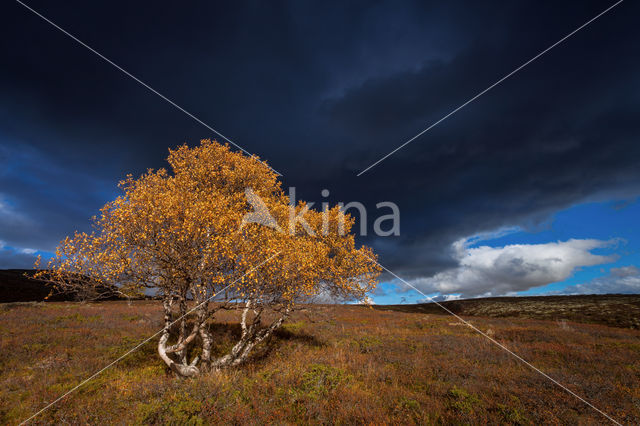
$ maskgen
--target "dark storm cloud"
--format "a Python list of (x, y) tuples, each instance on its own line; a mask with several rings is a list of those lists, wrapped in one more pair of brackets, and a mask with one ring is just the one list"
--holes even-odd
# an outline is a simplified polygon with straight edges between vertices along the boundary
[[(374, 188), (375, 197), (398, 200), (403, 214), (403, 236), (383, 250), (391, 254), (390, 267), (399, 267), (409, 276), (432, 275), (434, 268), (447, 266), (438, 262), (454, 240), (477, 232), (512, 225), (535, 226), (559, 209), (580, 201), (637, 196), (640, 182), (638, 133), (640, 129), (634, 110), (639, 103), (638, 79), (639, 57), (629, 53), (637, 50), (633, 24), (623, 10), (608, 21), (602, 22), (546, 56), (360, 177), (355, 185), (363, 191)], [(357, 173), (379, 158), (560, 37), (589, 16), (583, 12), (582, 19), (565, 17), (565, 26), (553, 25), (542, 34), (517, 37), (506, 31), (500, 47), (479, 41), (448, 61), (427, 61), (418, 69), (383, 78), (373, 79), (325, 104), (325, 112), (358, 148), (345, 156), (343, 167)], [(510, 26), (523, 30), (535, 20), (525, 9), (511, 18)]]
[(0, 247), (0, 265), (6, 265), (6, 268), (11, 269), (32, 269), (35, 262), (36, 257), (34, 253), (25, 253), (18, 251), (17, 252), (13, 250)]
[[(285, 186), (296, 185), (298, 197), (321, 202), (320, 189), (331, 190), (330, 202), (359, 200), (369, 207), (369, 232), (376, 215), (375, 202), (394, 200), (401, 208), (401, 237), (361, 239), (378, 250), (384, 265), (407, 277), (425, 277), (457, 264), (449, 248), (454, 241), (478, 232), (514, 225), (536, 227), (559, 209), (585, 200), (633, 197), (640, 193), (638, 98), (640, 64), (636, 26), (637, 4), (625, 3), (359, 178), (355, 174), (611, 4), (598, 1), (559, 5), (555, 2), (492, 3), (458, 2), (439, 4), (380, 2), (308, 4), (293, 2), (177, 6), (71, 2), (59, 5), (33, 1), (29, 4), (248, 150), (263, 157), (282, 174)], [(215, 135), (20, 6), (4, 4), (2, 13), (12, 18), (2, 30), (3, 65), (0, 69), (0, 162), (0, 196), (8, 216), (0, 226), (0, 240), (13, 247), (50, 250), (56, 241), (77, 229), (86, 229), (89, 217), (115, 194), (115, 183), (127, 173), (162, 166), (167, 147)]]
[[(106, 199), (112, 198), (117, 194), (112, 182), (95, 177), (88, 171), (80, 171), (66, 165), (55, 162), (52, 158), (45, 157), (40, 151), (25, 145), (19, 146), (0, 146), (0, 176), (2, 183), (0, 194), (0, 240), (9, 246), (23, 248), (37, 247), (42, 250), (52, 251), (61, 237), (55, 235), (58, 228), (88, 230), (88, 218), (98, 212), (91, 208), (100, 204)], [(78, 222), (78, 217), (84, 218), (83, 222)]]

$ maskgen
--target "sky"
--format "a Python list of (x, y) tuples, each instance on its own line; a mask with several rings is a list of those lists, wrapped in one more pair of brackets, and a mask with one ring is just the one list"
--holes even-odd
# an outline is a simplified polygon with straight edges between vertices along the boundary
[(364, 169), (613, 4), (609, 1), (427, 2), (194, 2), (190, 4), (68, 1), (61, 4), (33, 0), (26, 4), (201, 120), (205, 127), (18, 3), (3, 2), (0, 47), (0, 268), (30, 268), (37, 254), (49, 255), (66, 235), (90, 229), (90, 218), (107, 202), (119, 195), (116, 183), (126, 175), (164, 166), (169, 146), (195, 145), (205, 137), (224, 141), (207, 127), (213, 128), (280, 171), (284, 188), (295, 187), (297, 199), (332, 203), (357, 201), (368, 207), (367, 230), (383, 212), (375, 207), (380, 202), (394, 202), (400, 210), (400, 235), (358, 235), (358, 242), (373, 247), (381, 264), (421, 291), (415, 291), (386, 273), (372, 299), (377, 303), (410, 303), (424, 300), (426, 295), (440, 299), (531, 294), (640, 293), (640, 140), (640, 34), (637, 30), (638, 3), (627, 0), (360, 176)]

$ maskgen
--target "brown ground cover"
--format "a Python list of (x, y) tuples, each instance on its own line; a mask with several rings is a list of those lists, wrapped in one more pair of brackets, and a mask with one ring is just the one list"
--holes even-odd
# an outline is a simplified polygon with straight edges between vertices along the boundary
[[(549, 424), (606, 424), (605, 418), (449, 315), (343, 305), (315, 305), (295, 314), (270, 346), (259, 352), (251, 365), (195, 379), (179, 380), (170, 374), (156, 354), (155, 339), (35, 419), (42, 424), (219, 423), (230, 424), (290, 423)], [(156, 301), (85, 303), (0, 304), (0, 424), (17, 424), (161, 328), (161, 313)], [(640, 424), (640, 330), (574, 322), (569, 314), (560, 319), (546, 320), (518, 317), (464, 317), (470, 322), (624, 424)], [(215, 327), (218, 352), (228, 349), (238, 331), (234, 312), (225, 312)]]

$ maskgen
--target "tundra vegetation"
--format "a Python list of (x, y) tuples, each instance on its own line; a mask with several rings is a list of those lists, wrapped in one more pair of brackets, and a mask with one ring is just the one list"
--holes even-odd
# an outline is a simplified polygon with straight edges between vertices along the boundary
[[(360, 305), (312, 305), (296, 310), (263, 349), (254, 351), (251, 362), (184, 380), (175, 380), (175, 375), (157, 355), (157, 341), (151, 341), (34, 419), (31, 424), (443, 424), (601, 425), (608, 423), (602, 416), (444, 312), (432, 314), (380, 310)], [(161, 328), (163, 307), (156, 301), (111, 301), (96, 303), (59, 302), (0, 305), (0, 424), (18, 424)], [(556, 319), (464, 317), (470, 322), (624, 424), (640, 424), (640, 330), (572, 321), (560, 322), (561, 314)], [(242, 332), (237, 319), (242, 311), (220, 310), (210, 331), (214, 337), (213, 354), (224, 355), (235, 345)], [(609, 311), (625, 309), (618, 303), (608, 307)], [(539, 300), (540, 310), (544, 310), (545, 300)], [(269, 312), (268, 318), (276, 318), (276, 312)], [(594, 297), (593, 305), (603, 305)]]
[[(54, 283), (58, 291), (72, 291), (88, 299), (97, 299), (117, 293), (127, 298), (153, 293), (162, 303), (164, 322), (157, 348), (158, 355), (176, 375), (186, 377), (241, 364), (247, 360), (255, 347), (270, 338), (283, 324), (297, 305), (320, 295), (337, 299), (362, 300), (374, 287), (380, 270), (370, 247), (357, 248), (351, 229), (355, 221), (338, 207), (312, 211), (303, 201), (292, 207), (274, 171), (256, 157), (247, 157), (213, 141), (203, 140), (199, 146), (192, 148), (185, 145), (169, 152), (169, 169), (149, 170), (137, 179), (129, 176), (119, 184), (124, 194), (102, 207), (100, 217), (94, 218), (95, 232), (88, 234), (79, 232), (61, 242), (54, 257), (36, 277)], [(227, 353), (213, 357), (212, 348), (215, 344), (211, 330), (218, 311), (242, 309), (240, 320), (241, 335)], [(263, 209), (253, 211), (256, 197)]]

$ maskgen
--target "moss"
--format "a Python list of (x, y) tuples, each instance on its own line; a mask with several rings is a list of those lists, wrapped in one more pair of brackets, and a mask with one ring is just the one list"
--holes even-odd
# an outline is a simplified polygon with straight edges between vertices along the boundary
[(502, 404), (498, 404), (498, 410), (505, 421), (509, 423), (509, 424), (520, 425), (530, 424), (531, 423), (521, 411), (517, 408), (512, 407)]
[(294, 333), (299, 332), (305, 325), (305, 321), (300, 321), (296, 322), (291, 322), (283, 324), (282, 329)]
[(401, 397), (398, 403), (398, 407), (404, 410), (412, 411), (416, 411), (420, 409), (420, 404), (415, 400), (410, 398), (402, 397)]
[(130, 315), (126, 314), (122, 316), (122, 319), (126, 321), (133, 322), (143, 319), (144, 318), (140, 315)]
[(70, 314), (66, 315), (58, 316), (50, 321), (54, 323), (70, 322), (85, 323), (92, 322), (96, 322), (101, 320), (101, 316), (97, 315), (86, 316), (78, 313), (73, 313), (75, 314)]
[(523, 412), (522, 404), (519, 398), (515, 395), (511, 395), (510, 400), (508, 404), (497, 404), (498, 411), (502, 417), (507, 423), (517, 425), (526, 425), (533, 423), (527, 418)]
[[(345, 382), (349, 381), (352, 377), (345, 372), (344, 370), (323, 364), (311, 364), (308, 370), (302, 375), (302, 382), (297, 390), (308, 396), (314, 399), (326, 396), (340, 385)], [(293, 390), (295, 395), (297, 391)]]
[(355, 340), (355, 344), (361, 353), (370, 353), (376, 348), (382, 345), (384, 343), (380, 339), (374, 336), (366, 336)]
[(181, 425), (204, 425), (201, 415), (203, 408), (202, 402), (190, 398), (188, 394), (181, 393), (174, 396), (167, 401), (159, 400), (154, 400), (147, 403), (138, 404), (136, 408), (136, 423), (141, 424), (158, 424)]
[(423, 423), (422, 421), (424, 414), (421, 409), (420, 403), (414, 399), (402, 396), (398, 400), (393, 410), (393, 414), (407, 420), (411, 420), (412, 423), (418, 424)]
[(48, 348), (51, 345), (49, 345), (42, 343), (31, 343), (29, 344), (23, 345), (23, 349), (28, 352), (31, 353), (36, 353), (41, 352)]
[(454, 411), (461, 413), (468, 414), (473, 413), (473, 412), (479, 404), (480, 402), (479, 398), (474, 394), (470, 393), (463, 389), (454, 386), (453, 388), (448, 391), (447, 396), (450, 398), (449, 405)]

